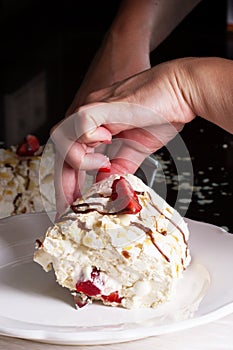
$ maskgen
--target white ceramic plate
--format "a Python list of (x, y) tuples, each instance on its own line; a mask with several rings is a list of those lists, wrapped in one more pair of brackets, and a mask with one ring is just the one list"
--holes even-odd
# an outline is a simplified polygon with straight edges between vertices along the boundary
[(219, 228), (208, 224), (200, 223), (187, 219), (191, 231), (190, 248), (193, 259), (191, 265), (185, 272), (184, 278), (180, 281), (177, 287), (177, 292), (173, 300), (155, 310), (150, 309), (138, 310), (127, 310), (120, 308), (113, 308), (96, 304), (90, 305), (79, 310), (75, 309), (69, 292), (56, 284), (53, 273), (45, 273), (41, 267), (32, 260), (36, 239), (42, 235), (51, 223), (47, 214), (26, 214), (0, 220), (0, 333), (4, 335), (29, 339), (50, 343), (75, 345), (106, 344), (133, 340), (180, 330), (209, 322), (233, 312), (233, 252), (233, 235), (225, 232)]

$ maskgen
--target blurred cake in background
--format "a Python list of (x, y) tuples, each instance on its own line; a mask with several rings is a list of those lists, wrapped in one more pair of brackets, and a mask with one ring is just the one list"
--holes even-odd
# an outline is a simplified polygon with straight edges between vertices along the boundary
[[(20, 145), (11, 147), (7, 149), (1, 148), (0, 151), (0, 219), (12, 215), (46, 211), (51, 211), (55, 209), (53, 170), (54, 162), (54, 152), (52, 144), (47, 144), (46, 147), (40, 145), (38, 139), (33, 135), (27, 135), (24, 140)], [(43, 153), (43, 162), (41, 161)]]

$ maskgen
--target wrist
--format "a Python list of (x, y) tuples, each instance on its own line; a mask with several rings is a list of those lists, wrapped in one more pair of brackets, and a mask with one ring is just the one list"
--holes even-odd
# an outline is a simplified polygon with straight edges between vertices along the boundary
[(184, 95), (188, 104), (195, 114), (215, 124), (232, 133), (233, 133), (232, 113), (233, 107), (233, 74), (232, 76), (233, 68), (233, 64), (232, 60), (218, 57), (202, 57), (200, 58), (191, 58), (184, 60), (184, 69), (187, 73), (187, 79), (184, 84)]

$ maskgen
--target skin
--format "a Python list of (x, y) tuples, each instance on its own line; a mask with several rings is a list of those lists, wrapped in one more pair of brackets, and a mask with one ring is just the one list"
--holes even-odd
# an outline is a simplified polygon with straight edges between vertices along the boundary
[[(62, 213), (67, 205), (71, 204), (76, 197), (80, 195), (80, 189), (83, 183), (86, 171), (98, 170), (102, 168), (109, 169), (108, 173), (100, 171), (97, 177), (97, 181), (107, 176), (111, 173), (134, 173), (137, 168), (146, 156), (156, 151), (170, 140), (188, 123), (198, 115), (233, 134), (233, 61), (221, 58), (194, 58), (190, 57), (167, 62), (137, 74), (110, 87), (91, 93), (86, 99), (87, 105), (79, 108), (74, 115), (67, 118), (54, 127), (51, 136), (55, 144), (57, 152), (56, 168), (56, 189), (58, 213)], [(114, 139), (120, 140), (120, 147), (116, 150)], [(111, 155), (110, 159), (106, 157), (106, 143), (108, 147), (107, 154)]]
[(82, 84), (79, 88), (71, 105), (68, 109), (66, 115), (67, 116), (75, 112), (78, 107), (87, 103), (87, 98), (90, 93), (104, 88), (150, 68), (150, 52), (154, 51), (157, 47), (172, 31), (183, 19), (201, 0), (123, 0), (121, 4), (112, 24), (107, 33), (87, 72)]
[[(123, 0), (120, 5), (117, 13), (104, 39), (89, 68), (83, 81), (76, 94), (72, 103), (68, 109), (65, 117), (67, 117), (76, 112), (79, 107), (89, 103), (90, 99), (92, 103), (98, 102), (99, 94), (93, 94), (93, 92), (101, 90), (114, 84), (151, 68), (150, 61), (150, 52), (156, 49), (156, 48), (182, 20), (201, 0)], [(80, 195), (80, 187), (84, 180), (86, 170), (90, 170), (90, 166), (82, 164), (81, 168), (77, 165), (79, 163), (80, 153), (77, 156), (75, 168), (73, 168), (74, 161), (66, 161), (63, 165), (63, 159), (67, 157), (64, 153), (67, 147), (64, 146), (64, 151), (57, 152), (55, 165), (56, 167), (56, 178), (55, 183), (58, 212), (63, 212), (65, 207), (73, 201), (73, 199)], [(102, 161), (102, 167), (106, 169), (111, 165), (106, 157), (96, 156), (94, 159), (96, 170), (99, 166)], [(86, 149), (81, 154), (82, 161), (87, 164), (88, 154), (93, 152), (92, 147), (83, 144), (82, 149)], [(105, 136), (106, 140), (102, 142), (107, 143), (111, 141), (111, 135)], [(67, 135), (63, 134), (62, 140), (67, 139)], [(89, 156), (93, 167), (93, 159)], [(85, 171), (79, 170), (84, 166)], [(135, 138), (135, 130), (132, 132)], [(59, 178), (63, 178), (62, 184)], [(132, 170), (136, 167), (131, 165)], [(161, 145), (161, 141), (156, 142)], [(64, 156), (59, 156), (61, 152)], [(83, 153), (86, 154), (84, 158)]]

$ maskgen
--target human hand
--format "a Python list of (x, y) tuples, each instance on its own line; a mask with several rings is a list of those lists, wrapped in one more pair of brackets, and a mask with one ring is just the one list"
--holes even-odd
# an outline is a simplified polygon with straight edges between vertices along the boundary
[[(112, 173), (134, 173), (144, 159), (171, 140), (183, 126), (187, 122), (193, 119), (195, 115), (185, 100), (178, 83), (180, 74), (180, 64), (175, 61), (160, 65), (112, 86), (89, 95), (87, 99), (88, 105), (81, 108), (74, 114), (62, 121), (53, 131), (51, 135), (57, 149), (56, 170), (56, 187), (57, 209), (60, 214), (64, 211), (65, 207), (70, 204), (80, 195), (86, 171), (97, 171), (96, 181)], [(182, 71), (183, 77), (184, 81), (186, 77)], [(100, 101), (96, 105), (93, 101)]]

